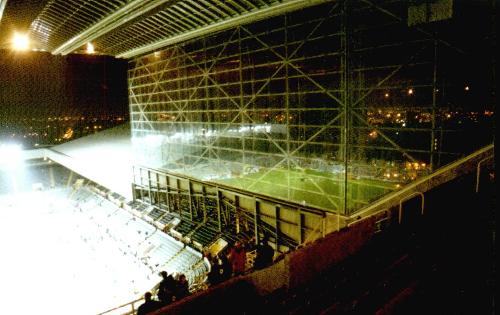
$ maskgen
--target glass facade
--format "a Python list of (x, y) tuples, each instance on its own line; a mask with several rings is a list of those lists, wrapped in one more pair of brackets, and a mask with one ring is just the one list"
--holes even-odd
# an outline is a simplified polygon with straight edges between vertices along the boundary
[[(157, 52), (134, 59), (129, 64), (129, 95), (133, 142), (136, 164), (213, 183), (224, 185), (338, 213), (349, 214), (382, 196), (492, 141), (493, 102), (488, 97), (489, 56), (474, 55), (475, 50), (481, 51), (482, 40), (477, 39), (477, 47), (470, 47), (469, 39), (456, 36), (469, 16), (450, 17), (461, 9), (441, 0), (441, 7), (422, 7), (403, 1), (388, 1), (375, 4), (347, 0), (347, 4), (333, 2), (241, 26), (209, 36), (174, 45)], [(474, 26), (477, 32), (487, 30), (487, 24)], [(424, 11), (432, 14), (421, 17)]]

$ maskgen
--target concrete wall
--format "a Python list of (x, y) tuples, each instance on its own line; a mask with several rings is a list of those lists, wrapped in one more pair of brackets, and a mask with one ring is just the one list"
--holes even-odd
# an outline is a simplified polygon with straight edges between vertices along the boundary
[(275, 264), (267, 268), (241, 277), (235, 278), (178, 302), (154, 313), (154, 315), (175, 314), (198, 314), (202, 313), (232, 314), (222, 305), (239, 305), (243, 309), (250, 311), (259, 306), (259, 297), (271, 293), (280, 288), (295, 288), (308, 282), (318, 273), (323, 271), (358, 251), (374, 234), (376, 229), (376, 217), (372, 217), (339, 232), (333, 233), (285, 256)]

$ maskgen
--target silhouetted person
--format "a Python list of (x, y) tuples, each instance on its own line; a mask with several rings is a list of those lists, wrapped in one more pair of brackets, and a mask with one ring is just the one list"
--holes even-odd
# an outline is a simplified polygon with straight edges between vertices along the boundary
[(232, 265), (224, 252), (221, 252), (219, 256), (219, 266), (221, 267), (219, 271), (220, 271), (220, 281), (222, 282), (230, 278), (232, 274), (233, 270)]
[(159, 283), (158, 294), (157, 293), (158, 298), (163, 305), (166, 305), (171, 303), (174, 295), (176, 286), (176, 282), (174, 278), (165, 271), (161, 271), (160, 274), (162, 276), (163, 280)]
[(211, 262), (211, 267), (207, 277), (208, 277), (208, 281), (210, 285), (214, 285), (218, 284), (221, 280), (222, 272), (223, 272), (221, 264), (219, 264), (219, 258), (216, 256), (212, 257), (211, 256), (210, 264)]
[(269, 236), (265, 235), (264, 236), (264, 237), (259, 245), (257, 246), (256, 251), (256, 257), (254, 263), (254, 268), (257, 269), (261, 269), (266, 267), (272, 264), (273, 260), (274, 253), (274, 249), (269, 244)]
[(231, 262), (234, 275), (242, 275), (245, 271), (246, 255), (246, 251), (244, 247), (241, 242), (237, 241), (234, 246), (231, 250), (229, 256), (230, 254), (230, 260)]
[(247, 253), (252, 251), (256, 249), (256, 245), (255, 236), (253, 236), (245, 242), (244, 246)]
[(176, 299), (177, 300), (179, 300), (189, 295), (189, 293), (190, 295), (188, 282), (185, 275), (183, 274), (181, 274), (178, 279), (175, 293)]
[(152, 295), (150, 292), (146, 292), (144, 295), (145, 302), (139, 306), (137, 313), (137, 315), (145, 315), (158, 309), (162, 306), (160, 302), (152, 300)]

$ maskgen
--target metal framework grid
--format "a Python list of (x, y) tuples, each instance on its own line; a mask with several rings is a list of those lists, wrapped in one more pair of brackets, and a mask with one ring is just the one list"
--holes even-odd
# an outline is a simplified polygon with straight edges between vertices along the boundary
[[(230, 179), (262, 170), (304, 170), (309, 168), (310, 160), (314, 153), (319, 159), (324, 152), (333, 152), (337, 150), (340, 134), (339, 115), (343, 112), (337, 95), (341, 93), (341, 72), (335, 69), (323, 71), (322, 62), (333, 64), (340, 62), (339, 52), (313, 51), (312, 46), (320, 47), (333, 41), (340, 46), (341, 33), (322, 35), (318, 28), (328, 29), (337, 23), (333, 14), (327, 19), (314, 19), (306, 23), (296, 22), (289, 16), (277, 18), (274, 22), (280, 24), (268, 35), (267, 22), (251, 26), (241, 26), (213, 37), (175, 46), (164, 51), (139, 59), (131, 71), (130, 82), (132, 127), (135, 141), (144, 139), (150, 143), (159, 140), (161, 145), (148, 151), (147, 156), (159, 155), (154, 165), (149, 158), (141, 164), (167, 169), (206, 180)], [(302, 202), (311, 193), (319, 200), (323, 200), (324, 208), (338, 208), (340, 203), (335, 193), (328, 192), (317, 183), (319, 179), (311, 181), (312, 189), (292, 189), (288, 183), (283, 183), (287, 195), (281, 197)], [(270, 174), (266, 171), (258, 179), (235, 184), (246, 190), (274, 184), (263, 178)], [(328, 88), (325, 93), (324, 87), (315, 85), (320, 80), (335, 82), (335, 86)], [(295, 39), (293, 33), (306, 32), (311, 41)], [(298, 180), (283, 172), (287, 182)], [(305, 63), (310, 68), (306, 74), (302, 68)]]
[[(316, 209), (304, 206), (298, 206), (293, 203), (281, 201), (271, 197), (239, 191), (231, 187), (208, 183), (180, 175), (174, 175), (143, 167), (134, 167), (134, 199), (154, 207), (149, 216), (160, 229), (169, 228), (163, 224), (175, 217), (179, 218), (189, 226), (188, 230), (181, 231), (179, 236), (202, 251), (218, 237), (222, 237), (226, 240), (233, 242), (237, 240), (261, 239), (263, 234), (270, 236), (279, 252), (286, 252), (295, 248), (299, 245), (324, 236), (331, 231), (338, 230), (346, 224), (346, 220), (337, 216), (331, 216), (327, 218), (325, 213)], [(207, 245), (197, 242), (197, 236), (208, 235)]]
[(116, 56), (122, 58), (130, 58), (170, 44), (183, 41), (230, 28), (236, 25), (274, 16), (302, 8), (327, 2), (330, 0), (231, 0), (227, 1), (213, 0), (153, 0), (149, 1), (135, 0), (69, 1), (63, 0), (50, 0), (30, 26), (30, 37), (35, 41), (33, 48), (50, 51), (55, 54), (66, 54), (77, 51), (84, 52), (86, 43), (93, 43), (97, 53)]
[(150, 46), (165, 46), (164, 41), (169, 41), (183, 37), (188, 38), (192, 34), (211, 28), (216, 28), (222, 25), (229, 23), (233, 20), (242, 18), (255, 12), (259, 13), (263, 10), (274, 11), (278, 12), (281, 2), (302, 2), (304, 1), (248, 0), (234, 0), (228, 1), (202, 0), (196, 1), (188, 0), (180, 1), (163, 1), (166, 5), (150, 12), (144, 16), (130, 24), (120, 28), (96, 40), (96, 45), (100, 47), (105, 53), (127, 58), (138, 53), (143, 53), (151, 50)]
[[(406, 2), (390, 1), (377, 4), (367, 1), (329, 3), (246, 25), (241, 25), (217, 34), (181, 43), (131, 61), (129, 73), (130, 108), (134, 143), (139, 164), (282, 199), (337, 213), (350, 214), (376, 199), (478, 147), (491, 141), (491, 133), (453, 125), (446, 120), (460, 104), (449, 104), (458, 100), (456, 94), (439, 92), (453, 89), (467, 81), (456, 66), (470, 58), (463, 51), (423, 28), (408, 25), (408, 20), (401, 17), (411, 10)], [(460, 139), (465, 133), (469, 136), (478, 135), (480, 140), (465, 149)]]
[(51, 52), (74, 36), (82, 32), (113, 12), (126, 4), (129, 0), (115, 0), (95, 1), (91, 0), (79, 1), (66, 1), (50, 0), (45, 6), (34, 21), (30, 25), (30, 37), (35, 42), (34, 46)]

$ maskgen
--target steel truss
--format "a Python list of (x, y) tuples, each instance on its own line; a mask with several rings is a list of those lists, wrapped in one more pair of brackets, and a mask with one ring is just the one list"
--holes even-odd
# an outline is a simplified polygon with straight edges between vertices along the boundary
[[(276, 249), (281, 252), (289, 251), (304, 243), (325, 235), (333, 229), (339, 229), (339, 226), (327, 228), (327, 222), (333, 218), (327, 218), (325, 213), (316, 209), (291, 203), (284, 200), (280, 200), (263, 195), (250, 195), (246, 192), (229, 187), (211, 184), (182, 176), (174, 175), (144, 167), (134, 167), (134, 199), (154, 207), (148, 215), (161, 229), (169, 228), (166, 218), (176, 217), (193, 225), (185, 234), (179, 236), (189, 241), (196, 232), (202, 228), (212, 233), (211, 243), (219, 237), (232, 241), (239, 239), (247, 240), (254, 237), (257, 243), (266, 233), (276, 245)], [(205, 249), (202, 244), (192, 242), (201, 250)], [(346, 218), (342, 217), (342, 224), (346, 223)], [(341, 220), (334, 218), (337, 222)]]
[[(461, 104), (452, 104), (449, 96), (443, 92), (457, 84), (457, 64), (470, 58), (462, 49), (437, 36), (438, 32), (426, 26), (408, 26), (405, 16), (411, 4), (401, 1), (337, 1), (236, 27), (226, 31), (170, 46), (160, 51), (131, 60), (129, 71), (130, 108), (133, 136), (139, 164), (163, 171), (199, 179), (320, 209), (326, 213), (351, 214), (376, 199), (474, 149), (460, 147), (457, 143), (465, 131), (445, 120)], [(491, 134), (480, 134), (485, 143), (491, 140)]]

